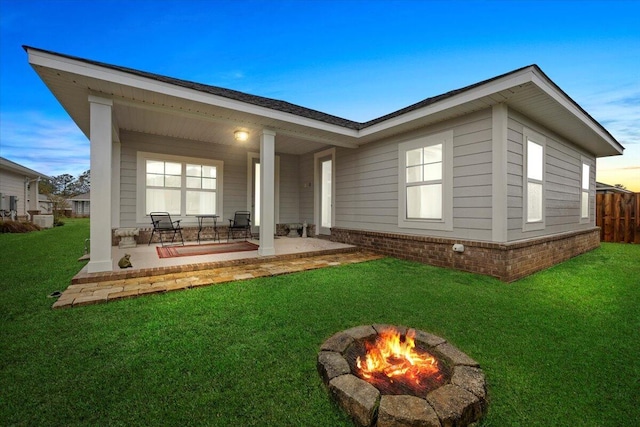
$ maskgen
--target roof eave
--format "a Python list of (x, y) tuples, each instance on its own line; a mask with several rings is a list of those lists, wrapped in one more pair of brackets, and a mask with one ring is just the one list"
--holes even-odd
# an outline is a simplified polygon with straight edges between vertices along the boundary
[[(341, 139), (341, 145), (355, 147), (388, 135), (397, 130), (423, 127), (433, 121), (449, 118), (448, 112), (467, 103), (489, 98), (497, 93), (531, 83), (537, 87), (560, 108), (580, 123), (580, 132), (569, 136), (572, 141), (598, 157), (622, 154), (624, 148), (612, 135), (564, 92), (535, 65), (524, 67), (506, 74), (428, 99), (399, 111), (365, 123), (356, 123), (345, 120), (349, 125), (330, 123), (325, 120), (320, 120), (312, 114), (299, 115), (294, 113), (216, 94), (190, 87), (185, 87), (185, 82), (175, 79), (179, 84), (171, 83), (172, 79), (147, 73), (81, 59), (25, 46), (30, 64), (79, 75), (94, 79), (136, 88), (252, 115), (264, 119), (265, 123), (281, 122), (304, 127), (325, 133), (328, 137)], [(81, 129), (87, 128), (88, 123), (79, 123), (78, 118), (71, 116)], [(527, 115), (526, 106), (519, 111)], [(584, 142), (584, 135), (588, 135), (588, 142)], [(311, 110), (300, 107), (302, 112)]]

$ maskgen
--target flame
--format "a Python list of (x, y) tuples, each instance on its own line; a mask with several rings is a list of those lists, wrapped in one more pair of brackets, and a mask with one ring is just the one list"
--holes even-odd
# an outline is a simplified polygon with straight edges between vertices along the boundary
[(434, 380), (439, 380), (441, 376), (437, 360), (428, 353), (415, 349), (415, 330), (410, 329), (404, 337), (393, 327), (380, 332), (374, 344), (366, 343), (366, 354), (364, 358), (358, 357), (356, 361), (356, 365), (362, 378), (371, 382), (379, 381), (381, 377), (387, 377), (390, 382), (396, 380), (408, 383), (409, 386), (420, 387), (423, 380), (427, 378)]

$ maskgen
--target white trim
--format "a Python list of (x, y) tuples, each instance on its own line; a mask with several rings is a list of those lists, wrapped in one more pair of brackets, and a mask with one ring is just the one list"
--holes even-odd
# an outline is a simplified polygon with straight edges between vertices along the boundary
[[(142, 224), (150, 223), (149, 215), (146, 212), (146, 170), (145, 166), (146, 160), (171, 161), (184, 164), (189, 163), (216, 167), (216, 214), (222, 216), (224, 212), (223, 207), (223, 197), (224, 161), (205, 158), (198, 158), (147, 152), (137, 151), (136, 186), (136, 219), (137, 223)], [(183, 220), (182, 225), (194, 225), (198, 223), (194, 215), (182, 215), (172, 216), (172, 219), (178, 219)], [(185, 198), (184, 182), (181, 191), (181, 197)], [(181, 206), (185, 207), (184, 200)], [(184, 177), (184, 167), (183, 169), (183, 179)]]
[[(579, 194), (580, 206), (579, 223), (584, 224), (591, 222), (591, 209), (593, 205), (593, 200), (594, 186), (592, 181), (591, 176), (595, 176), (595, 173), (593, 161), (589, 158), (581, 155), (580, 169), (580, 173)], [(589, 170), (587, 178), (588, 184), (588, 189), (586, 189), (586, 192), (588, 200), (587, 216), (585, 218), (582, 214), (582, 209), (583, 199), (585, 191), (582, 186), (583, 176), (583, 169), (585, 165), (589, 167)]]
[(497, 242), (506, 242), (508, 239), (508, 205), (507, 201), (508, 187), (507, 175), (508, 117), (508, 108), (506, 104), (496, 104), (492, 110), (492, 241)]
[[(453, 231), (453, 130), (450, 130), (426, 136), (398, 144), (398, 228)], [(442, 218), (438, 220), (408, 219), (406, 215), (406, 151), (413, 149), (438, 144), (443, 144), (442, 187)]]
[[(523, 228), (523, 232), (541, 230), (545, 229), (546, 223), (546, 151), (546, 136), (525, 127), (523, 130), (523, 183), (522, 187), (523, 195), (523, 210), (522, 214)], [(542, 185), (541, 216), (541, 220), (532, 222), (528, 221), (528, 185), (529, 181), (528, 174), (528, 142), (530, 141), (542, 147), (542, 181), (533, 180)]]
[(331, 220), (331, 227), (335, 226), (335, 197), (336, 181), (335, 177), (336, 171), (336, 161), (335, 163), (336, 151), (335, 147), (314, 153), (314, 222), (316, 229), (316, 234), (320, 234), (321, 225), (320, 224), (320, 205), (321, 183), (321, 170), (319, 167), (319, 161), (324, 158), (331, 157), (332, 165), (332, 197)]

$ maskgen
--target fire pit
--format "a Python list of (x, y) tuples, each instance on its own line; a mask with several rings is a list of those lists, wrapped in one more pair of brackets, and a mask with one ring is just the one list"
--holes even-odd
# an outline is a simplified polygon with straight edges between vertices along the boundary
[(478, 363), (441, 338), (419, 330), (378, 324), (357, 327), (337, 333), (324, 342), (318, 355), (317, 368), (335, 401), (348, 413), (357, 425), (385, 427), (396, 426), (466, 426), (480, 419), (486, 410), (486, 392), (484, 376)]

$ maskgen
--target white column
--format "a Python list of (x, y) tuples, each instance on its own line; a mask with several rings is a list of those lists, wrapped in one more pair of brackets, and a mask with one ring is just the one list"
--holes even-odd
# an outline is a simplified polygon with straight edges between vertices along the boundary
[(258, 253), (261, 256), (275, 255), (274, 239), (275, 229), (275, 138), (275, 132), (268, 130), (263, 130), (261, 135), (260, 144), (260, 189), (261, 193), (260, 202), (260, 237)]
[(90, 230), (90, 261), (87, 266), (89, 273), (108, 271), (112, 270), (111, 240), (112, 213), (111, 202), (112, 188), (111, 184), (112, 156), (113, 151), (112, 144), (112, 100), (89, 95), (90, 109), (90, 151), (91, 193), (90, 199), (91, 207)]

